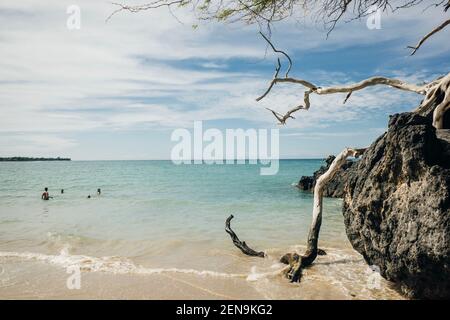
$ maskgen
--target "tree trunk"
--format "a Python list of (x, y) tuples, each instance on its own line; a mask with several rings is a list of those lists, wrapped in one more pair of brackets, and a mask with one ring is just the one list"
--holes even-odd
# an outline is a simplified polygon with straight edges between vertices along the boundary
[(444, 129), (444, 116), (446, 112), (450, 109), (450, 74), (442, 79), (442, 81), (437, 88), (435, 93), (437, 100), (438, 105), (436, 107), (433, 112), (433, 126), (437, 129)]
[(358, 149), (346, 148), (335, 158), (327, 171), (318, 178), (314, 190), (314, 199), (312, 223), (311, 224), (308, 236), (306, 253), (301, 256), (294, 254), (287, 254), (282, 257), (280, 261), (290, 265), (290, 269), (287, 271), (287, 275), (291, 280), (291, 282), (298, 282), (301, 277), (301, 273), (302, 269), (312, 264), (318, 255), (326, 254), (323, 250), (318, 250), (318, 242), (320, 229), (322, 220), (323, 202), (323, 190), (326, 185), (334, 176), (339, 169), (345, 164), (348, 157), (359, 157), (366, 149)]

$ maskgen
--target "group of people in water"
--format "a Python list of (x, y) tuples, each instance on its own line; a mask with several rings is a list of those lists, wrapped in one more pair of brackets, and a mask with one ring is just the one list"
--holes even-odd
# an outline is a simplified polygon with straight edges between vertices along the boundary
[[(48, 188), (46, 187), (45, 186), (43, 194), (41, 195), (41, 199), (44, 200), (54, 199), (53, 198), (53, 197), (49, 195)], [(101, 190), (99, 187), (97, 190), (97, 196), (100, 196), (101, 194)], [(64, 194), (64, 189), (61, 189), (61, 194)], [(89, 200), (91, 197), (90, 193), (87, 197)]]

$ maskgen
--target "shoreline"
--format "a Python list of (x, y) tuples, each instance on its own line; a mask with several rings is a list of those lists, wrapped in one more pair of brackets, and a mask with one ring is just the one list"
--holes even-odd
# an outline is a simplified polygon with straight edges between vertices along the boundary
[[(371, 271), (360, 255), (352, 249), (345, 234), (340, 199), (324, 199), (325, 215), (320, 237), (320, 248), (329, 248), (327, 256), (320, 256), (311, 268), (306, 270), (300, 284), (291, 284), (281, 273), (279, 258), (287, 252), (303, 252), (311, 216), (313, 195), (293, 187), (291, 182), (300, 176), (313, 173), (322, 162), (299, 160), (282, 162), (279, 174), (268, 179), (261, 179), (252, 166), (187, 166), (180, 168), (168, 162), (113, 162), (69, 163), (56, 166), (44, 162), (31, 166), (15, 165), (22, 178), (16, 181), (14, 171), (3, 170), (0, 174), (8, 181), (15, 181), (14, 187), (7, 185), (0, 195), (3, 209), (0, 215), (0, 263), (4, 269), (0, 279), (0, 298), (28, 298), (110, 298), (141, 299), (154, 298), (217, 299), (214, 293), (240, 299), (380, 299), (402, 299), (398, 293), (393, 293), (384, 279), (380, 290), (372, 290), (367, 287), (367, 279)], [(244, 255), (234, 247), (224, 229), (225, 218), (234, 212), (236, 219), (234, 227), (238, 234), (254, 248), (268, 253), (268, 258), (253, 258)], [(81, 268), (82, 292), (66, 289), (67, 267), (77, 265)], [(41, 201), (35, 194), (44, 180), (53, 191), (60, 184), (67, 191), (50, 202)], [(90, 189), (95, 190), (94, 186), (101, 185), (103, 196), (86, 201), (82, 196)], [(161, 285), (168, 289), (158, 295)]]
[[(168, 268), (152, 268), (145, 264), (135, 264), (130, 258), (112, 257), (95, 257), (70, 254), (66, 251), (56, 255), (49, 255), (28, 253), (0, 252), (0, 258), (3, 270), (0, 274), (0, 298), (5, 299), (178, 299), (276, 299), (331, 299), (335, 300), (384, 299), (406, 299), (398, 293), (393, 284), (379, 277), (374, 279), (378, 286), (370, 287), (364, 282), (357, 283), (357, 277), (365, 277), (369, 271), (365, 268), (363, 259), (354, 252), (326, 247), (329, 256), (320, 257), (313, 268), (305, 270), (305, 276), (301, 283), (293, 284), (285, 281), (282, 270), (286, 267), (275, 260), (281, 250), (271, 253), (262, 265), (260, 260), (246, 258), (230, 251), (231, 256), (224, 260), (226, 267), (219, 271), (172, 267)], [(67, 284), (70, 267), (80, 266), (81, 284), (79, 289), (68, 289)], [(233, 269), (237, 264), (241, 265), (241, 270)], [(296, 247), (300, 252), (304, 248)], [(21, 276), (17, 283), (17, 275)], [(333, 272), (339, 272), (337, 277)], [(9, 279), (4, 275), (9, 273)]]

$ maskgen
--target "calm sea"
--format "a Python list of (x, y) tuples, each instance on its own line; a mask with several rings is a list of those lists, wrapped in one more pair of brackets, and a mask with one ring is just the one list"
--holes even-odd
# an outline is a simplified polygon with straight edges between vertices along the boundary
[[(271, 176), (260, 176), (258, 165), (175, 165), (168, 161), (81, 161), (59, 162), (0, 162), (0, 298), (32, 297), (41, 298), (62, 297), (85, 298), (357, 298), (398, 298), (384, 280), (375, 290), (366, 284), (371, 272), (359, 255), (352, 250), (345, 236), (340, 199), (326, 199), (320, 243), (330, 254), (318, 259), (315, 266), (307, 270), (301, 284), (289, 284), (281, 275), (282, 266), (277, 261), (281, 254), (295, 250), (302, 251), (311, 219), (312, 193), (299, 191), (294, 185), (302, 175), (310, 175), (324, 163), (320, 160), (281, 160), (279, 174)], [(235, 216), (232, 225), (239, 237), (257, 250), (266, 250), (270, 257), (263, 259), (246, 257), (235, 248), (224, 230), (224, 221), (231, 213)], [(81, 266), (84, 284), (81, 290), (70, 290), (65, 286), (66, 268), (74, 265)], [(47, 186), (53, 199), (45, 202), (39, 198)], [(49, 279), (45, 285), (41, 285), (43, 275)], [(101, 188), (101, 195), (97, 196), (96, 189)]]

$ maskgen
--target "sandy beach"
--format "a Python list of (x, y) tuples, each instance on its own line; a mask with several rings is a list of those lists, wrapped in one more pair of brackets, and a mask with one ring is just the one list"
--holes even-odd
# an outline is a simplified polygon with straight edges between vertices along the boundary
[[(5, 299), (224, 299), (339, 299), (345, 300), (354, 299), (403, 299), (395, 290), (393, 285), (372, 272), (359, 256), (350, 251), (327, 248), (329, 255), (320, 257), (314, 266), (304, 272), (303, 281), (299, 284), (293, 284), (286, 281), (281, 271), (285, 266), (276, 262), (278, 252), (274, 251), (263, 261), (257, 258), (250, 259), (237, 253), (211, 252), (211, 257), (220, 257), (222, 268), (217, 263), (215, 271), (187, 268), (151, 268), (135, 264), (128, 259), (115, 257), (101, 258), (70, 256), (64, 253), (56, 256), (24, 254), (0, 253), (2, 264), (2, 272), (0, 276), (0, 298)], [(81, 289), (67, 289), (68, 267), (75, 265), (81, 266)]]
[[(312, 194), (298, 189), (292, 185), (300, 174), (309, 174), (321, 164), (321, 160), (281, 161), (279, 175), (261, 179), (253, 166), (175, 166), (169, 161), (82, 162), (38, 163), (3, 163), (0, 175), (3, 181), (8, 181), (18, 171), (21, 177), (0, 187), (1, 208), (0, 215), (0, 299), (65, 299), (112, 299), (116, 298), (135, 299), (400, 299), (389, 283), (373, 272), (358, 253), (353, 250), (345, 235), (340, 199), (325, 199), (325, 213), (320, 244), (327, 252), (327, 256), (320, 256), (311, 268), (305, 270), (300, 284), (290, 284), (281, 273), (285, 266), (279, 263), (279, 257), (288, 252), (303, 252), (312, 206)], [(265, 259), (245, 256), (235, 247), (224, 230), (225, 217), (234, 212), (233, 228), (252, 246), (267, 252)], [(81, 277), (80, 289), (69, 290), (67, 282), (71, 275), (71, 268), (79, 268)], [(45, 202), (39, 199), (39, 187), (43, 179), (47, 181), (54, 199)], [(98, 189), (94, 182), (102, 186), (103, 194), (89, 199), (84, 198), (86, 190)], [(65, 186), (65, 194), (53, 192)]]

